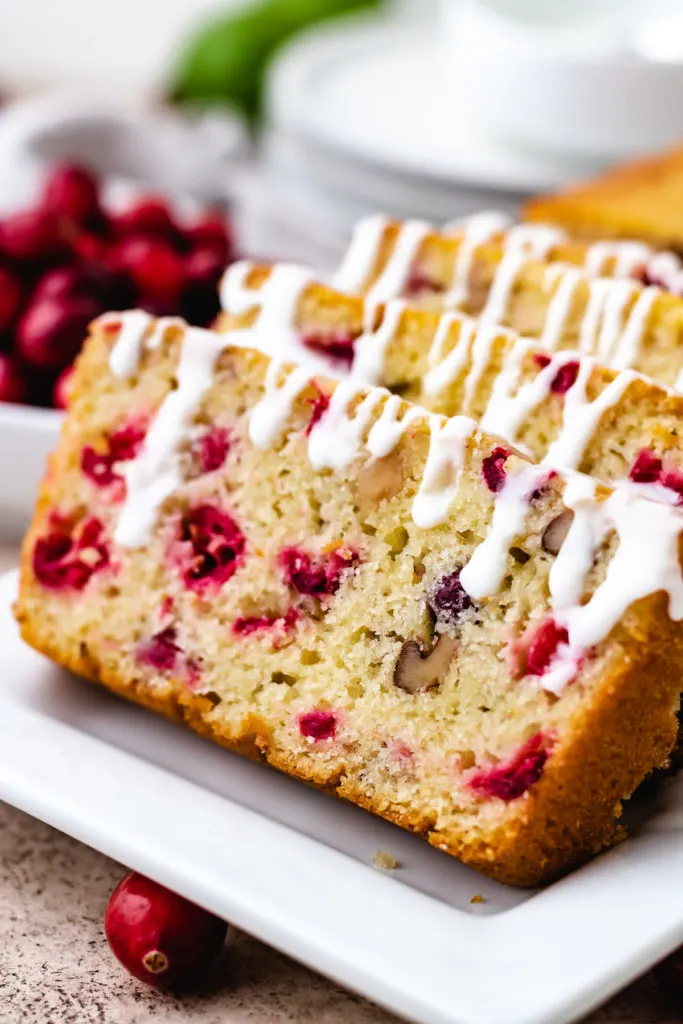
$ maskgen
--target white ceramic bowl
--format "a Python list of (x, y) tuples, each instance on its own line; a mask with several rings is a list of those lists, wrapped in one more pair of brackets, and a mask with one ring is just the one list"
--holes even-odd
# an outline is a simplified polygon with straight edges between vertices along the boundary
[(4, 403), (0, 403), (0, 537), (17, 539), (21, 537), (29, 524), (37, 493), (37, 489), (43, 475), (47, 456), (56, 446), (63, 416), (59, 411)]
[[(616, 159), (669, 146), (683, 135), (683, 29), (679, 0), (652, 0), (649, 4), (623, 0), (620, 8), (609, 0), (592, 5), (572, 2), (572, 19), (568, 18), (569, 6), (547, 3), (544, 20), (515, 17), (522, 9), (538, 6), (535, 0), (512, 4), (512, 0), (446, 0), (442, 3), (447, 87), (453, 91), (453, 103), (467, 102), (489, 127), (520, 143), (553, 151), (612, 159)], [(662, 46), (667, 39), (680, 40), (680, 46)]]
[[(108, 177), (103, 186), (103, 205), (111, 212), (121, 212), (141, 195), (153, 192), (169, 197), (176, 220), (189, 226), (208, 201), (226, 201), (232, 172), (246, 145), (240, 124), (227, 117), (206, 117), (193, 123), (169, 111), (129, 111), (83, 96), (56, 94), (29, 98), (5, 108), (0, 115), (0, 217), (35, 203), (49, 165), (59, 160), (83, 160)], [(0, 403), (0, 536), (20, 537), (30, 521), (47, 454), (55, 447), (62, 414), (53, 410)]]

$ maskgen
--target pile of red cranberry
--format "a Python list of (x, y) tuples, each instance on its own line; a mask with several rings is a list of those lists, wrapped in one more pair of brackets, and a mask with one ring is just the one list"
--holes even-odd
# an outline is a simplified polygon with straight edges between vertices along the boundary
[(123, 212), (114, 213), (103, 208), (98, 179), (85, 168), (70, 164), (55, 167), (48, 177), (37, 206), (0, 220), (0, 401), (64, 406), (65, 381), (85, 336), (89, 321), (103, 312), (139, 307), (155, 315), (180, 315), (195, 325), (207, 326), (218, 313), (217, 285), (224, 269), (233, 256), (232, 239), (224, 218), (217, 212), (207, 211), (190, 225), (179, 225), (168, 202), (156, 196), (141, 198)]

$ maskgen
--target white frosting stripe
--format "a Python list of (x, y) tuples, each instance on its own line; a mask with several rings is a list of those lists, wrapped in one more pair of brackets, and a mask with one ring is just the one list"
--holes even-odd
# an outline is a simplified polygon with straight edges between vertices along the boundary
[(369, 391), (353, 414), (348, 413), (351, 404), (365, 389), (351, 379), (338, 384), (325, 413), (311, 431), (308, 446), (309, 460), (316, 471), (327, 467), (339, 471), (349, 466), (360, 453), (364, 436), (370, 424), (375, 408), (389, 394), (383, 389), (373, 389)]
[(351, 241), (341, 265), (332, 279), (332, 286), (338, 290), (355, 293), (363, 290), (371, 275), (377, 260), (382, 242), (390, 221), (385, 216), (377, 215), (362, 219), (354, 228)]
[(477, 248), (489, 241), (510, 226), (511, 221), (508, 215), (493, 211), (485, 211), (445, 226), (446, 231), (461, 235), (460, 245), (455, 262), (451, 286), (444, 298), (444, 308), (449, 309), (456, 309), (467, 299), (469, 278)]
[(548, 471), (528, 464), (507, 475), (504, 484), (496, 498), (491, 525), (485, 539), (475, 550), (470, 560), (460, 573), (460, 581), (467, 593), (475, 600), (491, 596), (498, 592), (507, 569), (510, 545), (522, 533), (525, 521), (531, 509), (529, 498), (548, 478)]
[(639, 376), (632, 371), (624, 371), (616, 376), (592, 402), (588, 400), (586, 390), (588, 381), (595, 366), (593, 360), (584, 357), (580, 362), (576, 380), (564, 397), (563, 422), (560, 434), (549, 447), (542, 461), (544, 465), (570, 470), (577, 470), (587, 447), (605, 413), (619, 401), (628, 387)]
[(429, 416), (430, 444), (421, 482), (412, 506), (412, 517), (417, 526), (431, 528), (445, 521), (451, 504), (457, 494), (467, 441), (475, 429), (475, 422), (465, 417), (456, 417), (446, 420), (437, 416)]
[(386, 303), (382, 320), (376, 330), (366, 330), (357, 340), (354, 347), (354, 357), (351, 373), (353, 378), (370, 385), (374, 385), (380, 383), (382, 379), (387, 348), (397, 332), (402, 316), (407, 304), (404, 300), (394, 299)]
[(141, 356), (144, 337), (153, 321), (153, 317), (141, 310), (131, 310), (115, 314), (106, 314), (99, 322), (104, 326), (115, 323), (121, 324), (117, 340), (110, 352), (109, 361), (110, 372), (116, 377), (123, 379), (132, 377), (137, 371)]
[(617, 369), (625, 369), (633, 366), (638, 357), (642, 340), (655, 302), (660, 292), (656, 287), (648, 287), (642, 292), (634, 305), (627, 322), (610, 357), (610, 365)]
[(564, 336), (572, 306), (573, 299), (580, 282), (585, 280), (585, 276), (576, 268), (570, 267), (565, 268), (563, 264), (551, 264), (547, 267), (544, 282), (545, 288), (550, 289), (559, 277), (559, 282), (547, 308), (544, 328), (538, 343), (540, 347), (552, 352), (558, 348)]
[[(422, 387), (426, 395), (434, 396), (455, 382), (469, 360), (470, 348), (477, 326), (476, 321), (461, 314), (453, 313), (445, 313), (440, 318), (427, 359), (428, 369), (422, 380)], [(459, 325), (458, 339), (452, 350), (444, 357), (443, 352), (447, 340), (455, 323)]]
[(304, 367), (298, 367), (291, 372), (280, 387), (278, 383), (282, 370), (282, 360), (272, 360), (267, 371), (265, 382), (265, 393), (263, 398), (251, 411), (249, 422), (249, 436), (252, 443), (261, 448), (267, 448), (273, 446), (281, 435), (291, 411), (292, 403), (311, 381), (311, 375)]
[(159, 506), (182, 484), (179, 450), (192, 425), (193, 419), (205, 393), (212, 384), (216, 360), (227, 343), (225, 336), (196, 328), (186, 328), (176, 375), (178, 387), (167, 395), (151, 424), (140, 452), (136, 458), (124, 465), (122, 470), (126, 483), (126, 496), (114, 535), (116, 543), (124, 547), (136, 548), (145, 544), (156, 521)]
[(587, 250), (584, 263), (584, 267), (587, 273), (594, 277), (603, 276), (607, 264), (610, 260), (614, 261), (613, 276), (617, 278), (632, 277), (639, 269), (645, 265), (652, 254), (652, 249), (643, 243), (633, 241), (617, 242), (606, 242), (593, 243)]

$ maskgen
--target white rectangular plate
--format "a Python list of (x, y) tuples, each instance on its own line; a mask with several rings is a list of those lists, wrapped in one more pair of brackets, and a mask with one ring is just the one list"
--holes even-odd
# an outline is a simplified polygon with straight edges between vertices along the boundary
[[(664, 783), (649, 806), (640, 810), (633, 838), (564, 880), (537, 893), (520, 892), (490, 882), (399, 829), (255, 763), (248, 762), (56, 668), (20, 642), (9, 608), (17, 586), (15, 573), (0, 578), (0, 797), (97, 849), (145, 873), (323, 973), (409, 1019), (427, 1024), (535, 1024), (572, 1021), (589, 1011), (683, 941), (683, 778)], [(401, 866), (389, 875), (370, 866), (379, 848), (393, 854)], [(470, 904), (475, 893), (485, 901)]]

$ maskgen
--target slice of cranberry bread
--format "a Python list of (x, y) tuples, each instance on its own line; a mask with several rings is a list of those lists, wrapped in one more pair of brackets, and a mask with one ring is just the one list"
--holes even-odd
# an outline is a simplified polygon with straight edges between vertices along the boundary
[(524, 214), (530, 220), (559, 224), (575, 234), (588, 238), (638, 238), (658, 248), (670, 248), (683, 253), (683, 145), (672, 150), (610, 169), (597, 178), (573, 187), (555, 195), (536, 197), (525, 206)]
[[(486, 432), (498, 435), (537, 461), (567, 470), (579, 470), (612, 484), (630, 478), (666, 500), (683, 502), (683, 395), (629, 370), (615, 371), (574, 350), (544, 351), (536, 340), (524, 339), (504, 328), (492, 328), (462, 314), (436, 312), (407, 306), (401, 299), (376, 308), (374, 330), (363, 332), (364, 305), (361, 299), (308, 285), (305, 273), (299, 276), (300, 297), (290, 308), (290, 323), (281, 317), (279, 330), (275, 328), (268, 295), (254, 320), (252, 291), (243, 293), (247, 314), (223, 318), (223, 329), (282, 356), (325, 363), (329, 373), (343, 372), (389, 389), (434, 412), (449, 416), (464, 414), (475, 418)], [(278, 305), (282, 293), (272, 293)]]
[(501, 293), (537, 288), (536, 279), (543, 273), (538, 264), (562, 263), (584, 271), (588, 276), (627, 279), (643, 284), (652, 284), (677, 294), (683, 293), (683, 262), (674, 252), (658, 252), (640, 241), (599, 241), (592, 243), (572, 238), (557, 226), (538, 224), (511, 224), (508, 217), (485, 211), (438, 231), (424, 221), (395, 221), (380, 216), (368, 217), (355, 227), (350, 245), (332, 283), (342, 291), (368, 294), (377, 302), (400, 296), (434, 307), (463, 310), (472, 314), (491, 313), (502, 306)]
[[(652, 287), (642, 287), (633, 282), (592, 279), (575, 268), (534, 264), (540, 273), (533, 288), (532, 279), (526, 272), (509, 294), (507, 305), (492, 318), (479, 315), (479, 353), (486, 350), (485, 338), (504, 326), (536, 340), (538, 347), (549, 352), (571, 349), (597, 358), (601, 364), (618, 369), (632, 369), (662, 383), (683, 389), (683, 299)], [(353, 362), (354, 372), (370, 383), (383, 383), (382, 370), (387, 342), (408, 300), (390, 300), (386, 314), (383, 305), (369, 295), (364, 297), (329, 287), (303, 268), (283, 264), (265, 268), (242, 260), (227, 270), (221, 285), (222, 314), (218, 327), (222, 330), (258, 324), (259, 346), (268, 351), (282, 351), (281, 345), (298, 345), (297, 354), (310, 360), (316, 353), (333, 358), (338, 372), (346, 372)], [(421, 320), (411, 299), (409, 359), (424, 368), (433, 336)]]
[(612, 492), (579, 475), (567, 478), (531, 463), (479, 432), (469, 418), (443, 419), (384, 391), (318, 377), (247, 348), (225, 347), (226, 337), (165, 322), (150, 325), (144, 315), (97, 322), (78, 363), (70, 409), (23, 550), (17, 617), (25, 640), (61, 664), (143, 705), (185, 720), (193, 729), (336, 793), (426, 837), (433, 844), (506, 883), (536, 884), (569, 869), (610, 841), (620, 803), (674, 747), (683, 658), (682, 514), (672, 506), (647, 500), (629, 486)]

